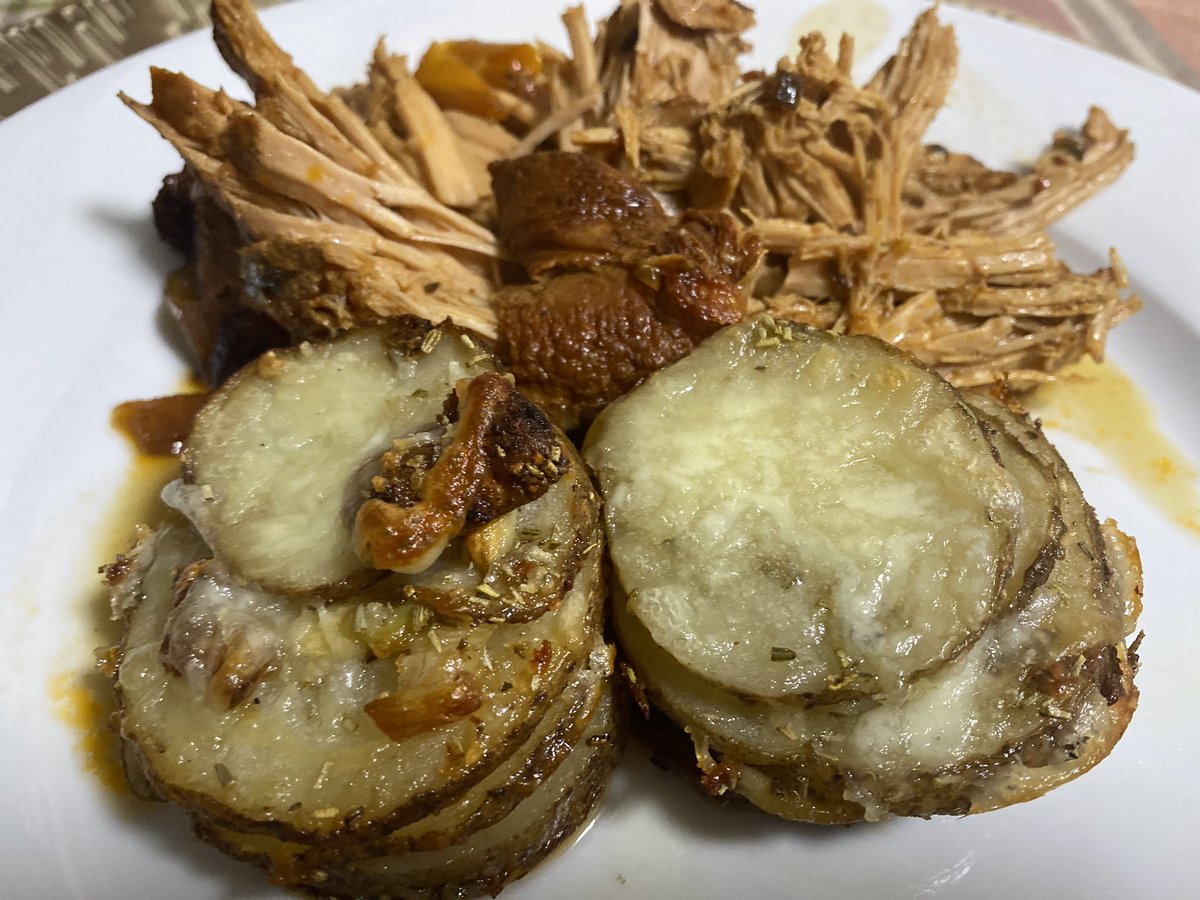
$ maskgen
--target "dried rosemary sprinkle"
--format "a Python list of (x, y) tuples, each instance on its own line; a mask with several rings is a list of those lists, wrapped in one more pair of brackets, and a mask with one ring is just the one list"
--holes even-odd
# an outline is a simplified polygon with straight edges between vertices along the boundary
[(434, 329), (427, 333), (423, 339), (420, 348), (421, 352), (427, 355), (434, 349), (440, 340), (442, 335), (442, 331)]
[(1070, 713), (1063, 709), (1053, 702), (1048, 702), (1041, 711), (1045, 715), (1052, 718), (1063, 720), (1068, 720), (1072, 717)]

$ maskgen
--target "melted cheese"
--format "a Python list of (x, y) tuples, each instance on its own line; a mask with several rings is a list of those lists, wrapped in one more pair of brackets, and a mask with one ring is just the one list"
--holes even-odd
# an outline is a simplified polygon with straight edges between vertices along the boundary
[(586, 455), (602, 484), (614, 564), (631, 610), (661, 647), (700, 677), (745, 696), (776, 697), (854, 689), (886, 692), (957, 652), (999, 609), (1022, 511), (1021, 493), (955, 391), (934, 375), (879, 342), (780, 327), (762, 319), (723, 332), (606, 410), (589, 434)]
[(278, 592), (307, 592), (325, 589), (364, 570), (352, 546), (350, 524), (367, 491), (372, 464), (397, 438), (432, 428), (457, 380), (491, 370), (491, 357), (470, 349), (452, 335), (434, 344), (429, 353), (404, 354), (389, 347), (382, 331), (358, 331), (334, 342), (264, 357), (230, 381), (201, 412), (186, 452), (193, 473), (191, 483), (177, 482), (167, 487), (163, 498), (186, 514), (238, 576)]

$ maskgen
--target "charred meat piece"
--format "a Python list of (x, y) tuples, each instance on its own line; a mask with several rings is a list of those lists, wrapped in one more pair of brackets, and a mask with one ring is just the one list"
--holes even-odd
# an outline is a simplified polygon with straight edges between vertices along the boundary
[[(448, 432), (434, 448), (436, 459), (426, 468), (427, 454), (412, 455), (407, 444), (383, 454), (383, 472), (372, 480), (372, 494), (355, 515), (354, 534), (358, 556), (374, 568), (413, 574), (425, 571), (440, 556), (449, 541), (468, 528), (475, 529), (545, 494), (569, 466), (553, 427), (540, 410), (517, 392), (508, 379), (495, 372), (460, 381), (451, 397)], [(410, 497), (414, 476), (418, 482), (415, 498)]]
[(688, 211), (677, 225), (664, 234), (651, 255), (634, 268), (634, 276), (657, 289), (660, 313), (676, 321), (695, 340), (702, 340), (719, 327), (739, 321), (745, 309), (744, 283), (758, 262), (762, 248), (757, 238), (744, 232), (730, 215), (717, 212)]
[(165, 176), (161, 187), (152, 204), (153, 219), (157, 233), (164, 242), (186, 256), (192, 256), (194, 240), (196, 205), (192, 195), (193, 178), (186, 168), (179, 172)]
[(561, 274), (544, 283), (503, 288), (494, 297), (501, 330), (500, 350), (525, 391), (561, 424), (572, 426), (595, 416), (607, 403), (635, 385), (645, 375), (688, 353), (694, 343), (681, 326), (658, 316), (654, 303), (655, 292), (622, 268), (611, 266), (596, 271)]
[(188, 235), (191, 248), (188, 262), (168, 278), (165, 294), (167, 308), (182, 332), (191, 357), (194, 372), (203, 385), (215, 388), (241, 367), (268, 349), (284, 346), (290, 342), (289, 332), (263, 309), (247, 307), (240, 253), (242, 237), (234, 219), (209, 198), (200, 194), (191, 205), (193, 212), (192, 228)]
[(509, 250), (539, 282), (505, 287), (492, 297), (500, 332), (499, 350), (524, 389), (565, 428), (586, 421), (652, 371), (686, 354), (698, 342), (721, 326), (739, 321), (745, 310), (744, 288), (762, 253), (757, 239), (746, 235), (730, 215), (718, 212), (689, 212), (672, 224), (649, 190), (631, 177), (580, 154), (541, 153), (493, 166), (501, 236)]
[(651, 191), (635, 179), (583, 154), (548, 151), (494, 164), (491, 169), (498, 214), (497, 233), (508, 252), (534, 277), (554, 268), (587, 268), (610, 262), (629, 263), (649, 251), (669, 225), (667, 216)]
[(746, 307), (741, 284), (759, 259), (758, 241), (743, 234), (732, 218), (722, 213), (689, 213), (680, 224), (663, 235), (651, 253), (629, 267), (606, 266), (597, 270), (558, 274), (539, 284), (505, 287), (493, 297), (502, 335), (499, 349), (524, 390), (565, 428), (591, 419), (606, 405), (655, 370), (687, 354), (696, 343), (720, 327), (740, 320)]

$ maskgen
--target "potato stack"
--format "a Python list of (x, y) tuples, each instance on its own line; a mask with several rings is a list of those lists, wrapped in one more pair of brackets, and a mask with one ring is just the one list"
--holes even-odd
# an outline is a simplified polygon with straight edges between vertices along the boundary
[(528, 869), (588, 817), (619, 754), (620, 717), (608, 688), (613, 656), (600, 631), (606, 589), (597, 496), (573, 445), (495, 369), (494, 359), (471, 333), (404, 319), (390, 328), (360, 330), (331, 341), (267, 354), (228, 381), (202, 410), (184, 452), (183, 477), (163, 493), (176, 512), (107, 570), (115, 611), (126, 623), (115, 670), (127, 772), (141, 792), (182, 806), (201, 838), (268, 869), (274, 882), (328, 895), (418, 897), (493, 892)]
[(585, 454), (601, 485), (614, 572), (613, 618), (631, 686), (690, 737), (701, 782), (711, 793), (737, 792), (771, 814), (818, 823), (980, 812), (1038, 796), (1092, 767), (1112, 749), (1136, 707), (1136, 645), (1126, 646), (1140, 608), (1140, 571), (1135, 544), (1110, 522), (1100, 524), (1061, 458), (1033, 422), (991, 395), (960, 392), (907, 355), (873, 338), (821, 332), (763, 317), (726, 329), (604, 410), (588, 435)]

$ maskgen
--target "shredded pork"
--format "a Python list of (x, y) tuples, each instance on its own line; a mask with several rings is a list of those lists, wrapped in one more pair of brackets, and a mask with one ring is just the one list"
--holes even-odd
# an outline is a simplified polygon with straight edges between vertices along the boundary
[[(564, 202), (549, 190), (530, 198), (493, 175), (505, 160), (521, 160), (526, 172), (563, 165), (551, 148), (615, 166), (654, 202), (641, 208), (678, 222), (686, 211), (722, 211), (767, 251), (748, 273), (741, 315), (770, 311), (774, 316), (840, 332), (873, 334), (901, 346), (961, 387), (1005, 381), (1013, 390), (1034, 387), (1085, 354), (1101, 360), (1108, 330), (1139, 308), (1118, 257), (1094, 273), (1074, 273), (1059, 258), (1045, 229), (1119, 175), (1134, 157), (1128, 134), (1093, 107), (1078, 132), (1061, 131), (1028, 172), (995, 171), (967, 155), (924, 142), (926, 129), (947, 98), (959, 60), (953, 28), (938, 21), (936, 7), (919, 16), (893, 57), (863, 86), (852, 80), (853, 40), (844, 37), (834, 53), (818, 33), (801, 37), (796, 53), (769, 71), (743, 72), (739, 63), (754, 13), (731, 0), (626, 0), (594, 27), (578, 6), (564, 12), (567, 54), (543, 44), (434, 43), (416, 66), (378, 45), (363, 84), (329, 93), (320, 90), (267, 35), (246, 0), (214, 0), (215, 37), (223, 56), (255, 93), (253, 106), (157, 69), (150, 104), (125, 101), (180, 151), (196, 208), (237, 236), (219, 245), (222, 260), (236, 260), (236, 273), (206, 309), (268, 323), (299, 341), (406, 314), (453, 320), (509, 347), (510, 361), (530, 356), (497, 330), (496, 291), (515, 283), (525, 309), (538, 294), (564, 308), (560, 290), (538, 285), (565, 252), (589, 284), (622, 279), (588, 269), (615, 261), (605, 247), (563, 247), (552, 226), (525, 232), (519, 208)], [(630, 223), (583, 208), (561, 213), (579, 241), (578, 222), (593, 217), (592, 238), (626, 232)], [(632, 360), (662, 356), (631, 345), (621, 366), (642, 372)], [(192, 272), (205, 269), (206, 244), (192, 242)], [(576, 341), (555, 353), (588, 354), (589, 341)], [(627, 321), (610, 332), (634, 341), (637, 328)], [(177, 214), (167, 229), (179, 245)], [(597, 368), (586, 358), (566, 368)]]
[[(1058, 259), (1045, 228), (1120, 174), (1133, 158), (1133, 144), (1095, 107), (1078, 135), (1063, 131), (1028, 173), (993, 172), (969, 157), (921, 143), (928, 126), (945, 101), (958, 64), (954, 33), (930, 10), (920, 16), (896, 53), (864, 87), (852, 82), (853, 43), (845, 39), (832, 57), (819, 33), (801, 37), (799, 52), (769, 73), (749, 73), (733, 86), (726, 82), (723, 53), (713, 53), (713, 75), (705, 91), (689, 91), (680, 80), (670, 101), (636, 96), (628, 70), (644, 72), (664, 38), (662, 26), (638, 32), (635, 48), (622, 56), (603, 43), (600, 68), (607, 96), (620, 96), (608, 126), (581, 131), (573, 140), (579, 149), (608, 156), (621, 147), (628, 170), (659, 191), (672, 195), (675, 207), (726, 209), (741, 219), (770, 251), (747, 312), (765, 309), (782, 318), (843, 332), (873, 334), (904, 347), (960, 387), (1005, 380), (1015, 389), (1032, 387), (1085, 354), (1101, 359), (1108, 330), (1140, 307), (1114, 252), (1111, 265), (1091, 274), (1074, 273)], [(642, 22), (660, 22), (645, 11), (654, 2), (625, 3), (601, 31), (610, 34), (637, 7)], [(708, 46), (726, 32), (693, 32), (693, 47)]]

